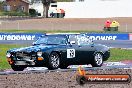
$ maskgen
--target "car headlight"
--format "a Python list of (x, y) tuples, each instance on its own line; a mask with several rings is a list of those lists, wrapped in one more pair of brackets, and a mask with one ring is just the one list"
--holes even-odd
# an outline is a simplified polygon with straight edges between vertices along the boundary
[(7, 52), (6, 57), (10, 58), (8, 57), (11, 57), (11, 55), (12, 54), (8, 53)]
[(37, 52), (38, 57), (39, 56), (42, 56), (42, 52)]

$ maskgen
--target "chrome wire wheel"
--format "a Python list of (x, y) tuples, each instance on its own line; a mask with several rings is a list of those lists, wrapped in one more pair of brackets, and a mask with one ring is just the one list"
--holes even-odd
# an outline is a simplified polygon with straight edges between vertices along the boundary
[(57, 55), (52, 55), (51, 58), (51, 63), (53, 67), (58, 67), (59, 65), (59, 56)]
[(103, 54), (102, 54), (98, 52), (99, 53), (94, 54), (93, 61), (92, 59), (91, 65), (94, 67), (101, 67), (103, 63)]
[(55, 69), (59, 68), (60, 63), (60, 59), (59, 55), (55, 52), (51, 53), (49, 60), (49, 67), (47, 68), (51, 69)]
[(103, 61), (103, 57), (101, 53), (96, 53), (94, 59), (95, 59), (95, 63), (99, 66), (102, 65)]

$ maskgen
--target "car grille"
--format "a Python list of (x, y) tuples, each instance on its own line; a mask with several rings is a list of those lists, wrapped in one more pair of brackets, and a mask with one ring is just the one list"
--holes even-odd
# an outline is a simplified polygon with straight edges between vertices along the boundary
[(19, 60), (35, 60), (36, 58), (36, 54), (34, 53), (22, 52), (17, 52), (16, 55), (16, 59)]

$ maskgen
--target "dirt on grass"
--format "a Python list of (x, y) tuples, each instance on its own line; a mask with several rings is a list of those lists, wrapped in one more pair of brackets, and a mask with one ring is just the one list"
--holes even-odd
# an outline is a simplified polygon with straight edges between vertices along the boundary
[[(119, 83), (109, 84), (102, 83), (98, 84), (91, 84), (87, 83), (82, 86), (77, 83), (76, 80), (76, 73), (78, 72), (50, 72), (46, 73), (34, 73), (16, 74), (4, 75), (0, 75), (0, 88), (132, 88), (132, 82), (124, 84), (125, 83), (117, 84)], [(87, 73), (98, 74), (130, 74), (131, 78), (132, 76), (132, 70), (130, 69), (106, 69), (108, 70), (104, 69), (105, 70), (101, 69), (103, 70), (91, 70), (87, 71)]]

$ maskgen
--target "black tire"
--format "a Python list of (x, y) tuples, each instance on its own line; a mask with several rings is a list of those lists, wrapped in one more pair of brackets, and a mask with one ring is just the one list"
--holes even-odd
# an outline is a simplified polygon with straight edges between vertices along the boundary
[(11, 68), (15, 71), (22, 71), (27, 67), (23, 66), (11, 65)]
[(84, 85), (85, 84), (87, 80), (84, 76), (78, 75), (77, 74), (76, 79), (77, 83), (80, 85)]
[(48, 69), (52, 70), (57, 69), (59, 68), (60, 64), (60, 57), (58, 53), (56, 52), (52, 52), (50, 55), (49, 60)]
[(103, 55), (100, 53), (96, 53), (94, 56), (94, 57), (91, 64), (93, 67), (101, 67), (103, 63)]

